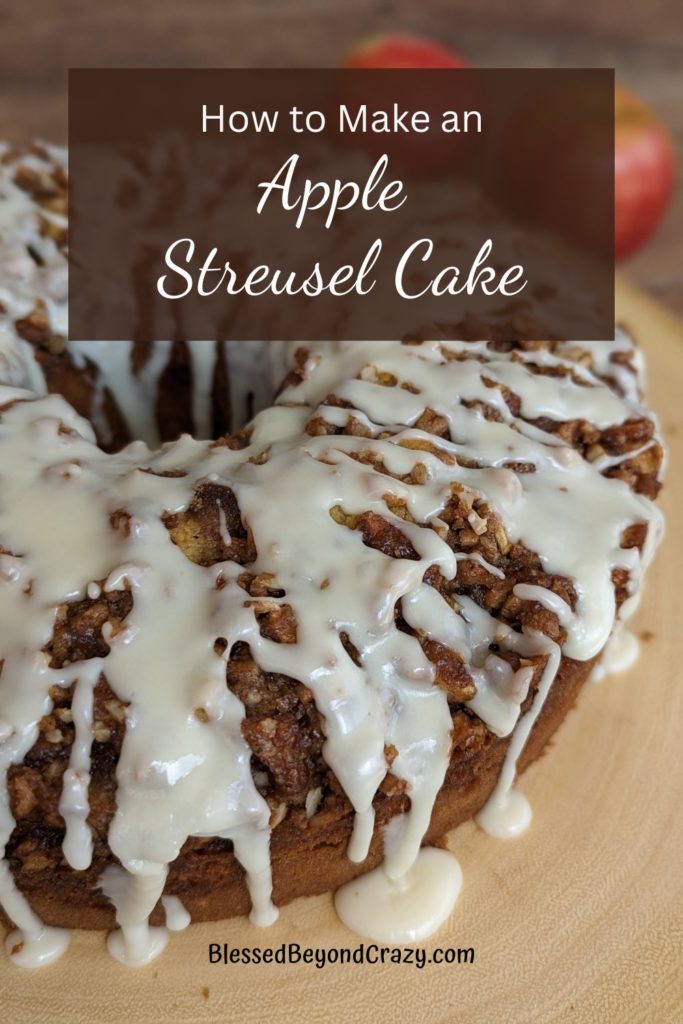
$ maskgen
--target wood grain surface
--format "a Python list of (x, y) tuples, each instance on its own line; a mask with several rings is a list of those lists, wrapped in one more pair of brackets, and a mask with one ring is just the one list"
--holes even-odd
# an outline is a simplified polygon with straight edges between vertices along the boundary
[(283, 909), (278, 924), (265, 932), (242, 920), (195, 926), (172, 938), (164, 956), (146, 969), (126, 970), (106, 956), (102, 933), (77, 933), (63, 960), (39, 972), (25, 972), (0, 960), (3, 1017), (14, 1024), (195, 1024), (236, 1021), (242, 1024), (326, 1024), (330, 1021), (461, 1024), (678, 1024), (683, 1017), (683, 701), (678, 655), (682, 550), (676, 535), (683, 495), (683, 326), (638, 292), (618, 286), (618, 316), (640, 339), (648, 354), (651, 404), (658, 410), (671, 451), (664, 501), (670, 530), (650, 575), (635, 628), (643, 638), (642, 659), (630, 673), (587, 686), (547, 754), (523, 776), (522, 787), (534, 806), (535, 824), (520, 840), (494, 841), (469, 822), (450, 836), (449, 844), (462, 864), (465, 885), (453, 918), (425, 947), (474, 947), (475, 963), (455, 965), (313, 966), (217, 966), (208, 963), (208, 943), (269, 947), (291, 942), (322, 948), (354, 947), (358, 940), (336, 920), (329, 896), (300, 900)]
[[(23, 142), (37, 135), (56, 142), (66, 138), (66, 69), (78, 66), (335, 66), (360, 38), (376, 31), (412, 30), (426, 33), (459, 49), (472, 63), (483, 66), (614, 66), (619, 80), (640, 92), (667, 123), (680, 155), (683, 151), (683, 11), (680, 0), (521, 0), (384, 0), (183, 0), (117, 0), (112, 4), (93, 0), (31, 0), (31, 4), (0, 0), (0, 137)], [(683, 189), (679, 188), (667, 219), (652, 242), (626, 264), (630, 277), (683, 315)]]

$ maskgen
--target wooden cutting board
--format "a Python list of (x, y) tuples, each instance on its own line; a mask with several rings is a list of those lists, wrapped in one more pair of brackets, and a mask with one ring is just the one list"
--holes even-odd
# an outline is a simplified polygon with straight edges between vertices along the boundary
[(269, 947), (292, 942), (319, 948), (354, 947), (358, 940), (335, 919), (329, 896), (300, 900), (283, 909), (278, 924), (264, 932), (243, 920), (194, 926), (171, 939), (165, 954), (147, 969), (125, 970), (105, 954), (103, 934), (77, 933), (62, 961), (39, 972), (25, 972), (0, 959), (3, 1018), (13, 1024), (159, 1024), (214, 1022), (391, 1022), (470, 1024), (683, 1022), (683, 693), (676, 649), (683, 632), (678, 584), (683, 578), (683, 545), (675, 541), (683, 517), (683, 326), (644, 296), (619, 284), (617, 318), (631, 329), (648, 351), (650, 403), (658, 410), (671, 452), (664, 502), (670, 529), (652, 571), (635, 628), (645, 638), (640, 663), (627, 674), (588, 685), (547, 754), (524, 775), (522, 785), (534, 808), (534, 825), (520, 840), (494, 841), (468, 823), (452, 834), (449, 844), (463, 865), (464, 887), (453, 918), (426, 947), (474, 947), (475, 963), (440, 965), (292, 966), (210, 965), (208, 943)]

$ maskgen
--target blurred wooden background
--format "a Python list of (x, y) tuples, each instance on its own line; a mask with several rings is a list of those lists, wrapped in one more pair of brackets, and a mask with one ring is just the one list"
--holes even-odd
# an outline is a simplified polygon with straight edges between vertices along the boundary
[[(58, 142), (66, 138), (66, 69), (70, 66), (330, 66), (338, 64), (346, 50), (362, 37), (376, 31), (416, 30), (454, 46), (474, 64), (496, 66), (615, 66), (619, 80), (640, 92), (666, 121), (681, 155), (683, 151), (683, 0), (515, 0), (351, 0), (114, 0), (113, 4), (97, 0), (0, 0), (0, 136), (19, 143), (36, 135)], [(630, 278), (683, 314), (683, 189), (679, 188), (671, 212), (656, 238), (624, 267)]]

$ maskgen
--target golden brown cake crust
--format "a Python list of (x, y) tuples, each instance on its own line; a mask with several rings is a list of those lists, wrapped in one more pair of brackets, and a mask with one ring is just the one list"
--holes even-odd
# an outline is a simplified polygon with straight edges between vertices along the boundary
[[(345, 854), (353, 820), (350, 814), (328, 824), (324, 819), (302, 831), (285, 822), (273, 831), (271, 843), (275, 903), (281, 906), (300, 896), (313, 895), (333, 890), (348, 880), (378, 865), (382, 859), (381, 830), (377, 828), (367, 860), (361, 864), (352, 863)], [(242, 870), (230, 851), (210, 846), (182, 853), (171, 866), (166, 893), (179, 896), (194, 921), (208, 921), (249, 914), (250, 902)], [(436, 801), (425, 843), (438, 843), (446, 833), (478, 812), (495, 786), (509, 739), (495, 739), (472, 755), (452, 756), (445, 784)], [(36, 886), (27, 883), (31, 876), (22, 872), (17, 881), (37, 913), (47, 924), (80, 929), (109, 929), (115, 926), (114, 910), (102, 894), (91, 886), (90, 872), (52, 871), (48, 885), (42, 872), (35, 873)], [(540, 755), (574, 703), (595, 662), (577, 662), (565, 657), (518, 765), (521, 771)], [(377, 812), (380, 824), (399, 809), (391, 800), (384, 801)], [(163, 923), (163, 910), (158, 906), (152, 916), (152, 923)]]

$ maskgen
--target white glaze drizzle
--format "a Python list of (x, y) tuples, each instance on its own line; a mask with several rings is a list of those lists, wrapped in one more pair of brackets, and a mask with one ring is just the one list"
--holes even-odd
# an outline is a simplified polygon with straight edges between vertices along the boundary
[(619, 622), (607, 643), (600, 660), (594, 667), (591, 674), (592, 681), (601, 682), (608, 675), (626, 672), (635, 664), (638, 659), (640, 647), (639, 641), (635, 634), (625, 626), (623, 622)]
[(379, 942), (401, 943), (422, 941), (438, 929), (447, 919), (455, 906), (462, 884), (462, 872), (456, 859), (446, 851), (425, 847), (420, 850), (408, 872), (399, 880), (394, 880), (380, 867), (343, 886), (335, 895), (335, 907), (341, 920), (355, 933)]
[(74, 740), (71, 748), (69, 765), (64, 774), (59, 810), (64, 820), (66, 830), (63, 845), (63, 852), (70, 865), (77, 870), (87, 869), (92, 861), (92, 839), (87, 822), (89, 810), (88, 793), (90, 778), (93, 714), (93, 691), (103, 663), (98, 659), (94, 659), (83, 667), (75, 686), (71, 707), (75, 732)]
[(66, 929), (47, 927), (33, 911), (25, 898), (18, 890), (11, 875), (9, 863), (3, 859), (0, 863), (0, 901), (5, 912), (17, 927), (9, 932), (5, 939), (5, 949), (15, 965), (27, 968), (34, 968), (46, 966), (59, 958), (68, 946), (70, 934)]
[(166, 922), (166, 926), (171, 932), (181, 931), (188, 927), (191, 922), (191, 917), (178, 896), (162, 896), (162, 904), (165, 912)]

